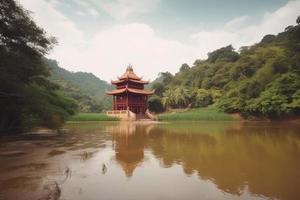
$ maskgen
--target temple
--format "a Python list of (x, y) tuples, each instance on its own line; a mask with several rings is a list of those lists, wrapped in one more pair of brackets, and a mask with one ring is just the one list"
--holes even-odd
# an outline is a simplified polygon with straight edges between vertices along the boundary
[(144, 89), (144, 85), (149, 83), (149, 81), (145, 81), (141, 79), (143, 78), (137, 76), (134, 72), (132, 66), (128, 66), (125, 73), (120, 77), (118, 77), (118, 80), (112, 81), (110, 82), (115, 85), (116, 85), (116, 89), (112, 91), (107, 92), (108, 95), (112, 95), (113, 97), (113, 110), (116, 111), (128, 110), (136, 114), (145, 114), (147, 109), (147, 103), (148, 97), (154, 93), (154, 91), (148, 91)]

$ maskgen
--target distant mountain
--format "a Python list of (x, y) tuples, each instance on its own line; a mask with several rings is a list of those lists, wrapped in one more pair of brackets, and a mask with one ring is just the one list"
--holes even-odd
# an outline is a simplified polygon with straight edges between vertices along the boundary
[(49, 59), (45, 59), (45, 61), (49, 67), (51, 73), (50, 80), (59, 85), (67, 96), (71, 97), (77, 101), (79, 105), (80, 111), (85, 112), (99, 112), (103, 110), (111, 109), (111, 98), (106, 95), (105, 91), (112, 89), (112, 86), (105, 81), (100, 79), (91, 73), (81, 72), (71, 72), (67, 70), (62, 68), (58, 65), (57, 61)]

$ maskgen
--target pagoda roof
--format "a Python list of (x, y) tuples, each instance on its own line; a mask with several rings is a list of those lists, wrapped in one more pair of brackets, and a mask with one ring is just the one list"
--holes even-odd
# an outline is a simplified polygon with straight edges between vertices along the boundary
[(119, 80), (128, 79), (140, 80), (143, 78), (138, 77), (133, 71), (133, 69), (131, 65), (130, 64), (127, 68), (125, 73), (120, 77), (118, 77)]
[(125, 93), (127, 92), (130, 93), (138, 94), (151, 95), (155, 92), (153, 91), (148, 91), (141, 89), (137, 89), (129, 88), (125, 87), (127, 88), (118, 89), (108, 92), (105, 93), (109, 95), (113, 95)]
[(123, 79), (121, 80), (111, 81), (112, 84), (117, 84), (129, 81), (135, 83), (143, 84), (147, 84), (150, 82), (148, 81), (141, 80), (127, 79)]
[(131, 177), (133, 173), (137, 166), (139, 166), (139, 165), (142, 161), (131, 162), (131, 163), (118, 159), (117, 160), (117, 161), (121, 166), (125, 173), (127, 177)]

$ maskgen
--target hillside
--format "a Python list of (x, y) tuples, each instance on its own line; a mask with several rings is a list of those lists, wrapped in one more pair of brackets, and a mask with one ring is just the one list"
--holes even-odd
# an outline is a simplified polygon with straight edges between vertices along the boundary
[(91, 73), (81, 72), (71, 72), (60, 67), (55, 60), (45, 59), (45, 61), (50, 70), (51, 75), (49, 79), (60, 86), (65, 94), (70, 97), (74, 98), (78, 102), (80, 111), (85, 112), (101, 112), (99, 111), (110, 109), (111, 105), (111, 101), (109, 97), (105, 95), (105, 91), (110, 90), (111, 86), (107, 82), (100, 79)]
[[(212, 104), (220, 110), (232, 113), (237, 112), (244, 114), (246, 116), (252, 116), (273, 118), (300, 115), (300, 24), (294, 26), (288, 26), (283, 32), (276, 35), (267, 35), (258, 43), (251, 46), (243, 47), (237, 52), (231, 45), (224, 47), (209, 53), (207, 60), (196, 60), (192, 66), (183, 63), (178, 73), (174, 75), (168, 73), (162, 73), (163, 79), (160, 83), (153, 85), (153, 89), (159, 88), (160, 92), (156, 92), (162, 103), (167, 107), (184, 107), (191, 103), (193, 107), (205, 107)], [(299, 18), (296, 22), (300, 22)]]

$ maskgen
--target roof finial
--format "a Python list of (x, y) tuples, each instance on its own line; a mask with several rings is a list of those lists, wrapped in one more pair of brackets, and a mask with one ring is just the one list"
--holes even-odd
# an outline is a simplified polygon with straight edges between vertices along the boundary
[(133, 72), (133, 68), (131, 64), (129, 64), (126, 70), (126, 71), (130, 71)]

